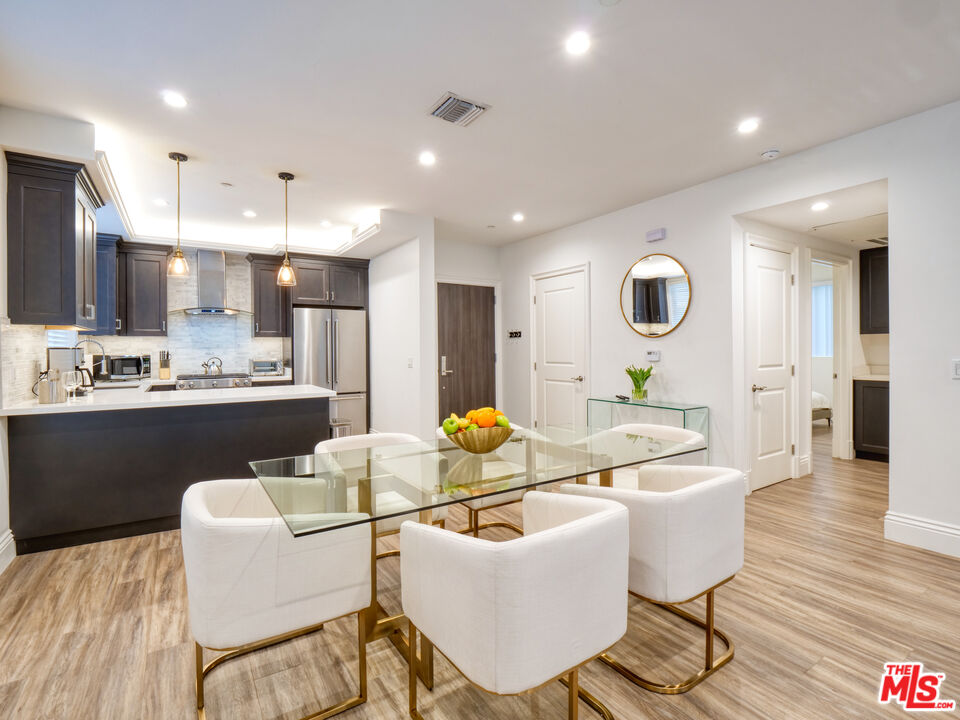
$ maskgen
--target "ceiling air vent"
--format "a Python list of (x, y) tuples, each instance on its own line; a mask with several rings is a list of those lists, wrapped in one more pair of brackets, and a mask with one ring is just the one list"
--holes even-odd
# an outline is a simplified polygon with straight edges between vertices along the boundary
[(431, 115), (456, 125), (464, 126), (468, 125), (487, 110), (489, 106), (478, 104), (460, 97), (447, 91), (431, 109)]
[(888, 246), (889, 242), (888, 237), (879, 237), (877, 238), (869, 238), (865, 241), (875, 244), (882, 246)]

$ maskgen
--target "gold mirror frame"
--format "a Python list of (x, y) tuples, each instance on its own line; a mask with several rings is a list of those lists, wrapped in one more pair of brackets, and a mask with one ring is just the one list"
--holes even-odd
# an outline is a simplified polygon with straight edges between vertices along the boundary
[[(652, 253), (642, 257), (630, 266), (627, 271), (621, 284), (618, 300), (622, 316), (628, 327), (642, 337), (653, 339), (661, 338), (671, 333), (681, 325), (689, 312), (693, 296), (691, 279), (684, 265), (674, 257), (664, 253)], [(627, 280), (631, 275), (632, 269), (641, 262), (649, 258), (658, 256), (665, 257), (676, 262), (683, 272), (687, 282), (689, 293), (687, 306), (683, 314), (676, 324), (664, 333), (657, 335), (648, 335), (637, 330), (627, 317), (624, 311), (623, 304), (623, 291)]]

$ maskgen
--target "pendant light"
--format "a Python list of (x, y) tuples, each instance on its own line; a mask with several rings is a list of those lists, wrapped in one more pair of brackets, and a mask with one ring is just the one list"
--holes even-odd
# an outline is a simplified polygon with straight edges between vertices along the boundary
[(294, 175), (288, 172), (281, 172), (278, 176), (284, 183), (284, 230), (285, 250), (283, 262), (279, 270), (277, 277), (277, 286), (290, 287), (297, 285), (297, 280), (289, 259), (288, 250), (288, 183), (294, 179)]
[(180, 215), (181, 209), (180, 198), (181, 194), (180, 189), (180, 166), (181, 162), (185, 162), (189, 159), (184, 153), (172, 152), (167, 157), (177, 162), (177, 246), (175, 251), (169, 261), (167, 271), (167, 276), (184, 277), (189, 275), (189, 267), (185, 259), (181, 248), (180, 227)]

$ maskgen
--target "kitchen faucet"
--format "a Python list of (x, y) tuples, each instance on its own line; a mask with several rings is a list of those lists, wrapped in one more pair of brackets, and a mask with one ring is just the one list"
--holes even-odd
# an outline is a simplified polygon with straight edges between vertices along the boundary
[(88, 338), (80, 338), (73, 349), (80, 349), (83, 344), (88, 343), (96, 345), (101, 350), (99, 366), (100, 364), (100, 370), (99, 375), (106, 375), (106, 369), (105, 364), (107, 355), (106, 355), (104, 347), (101, 342)]
[(200, 365), (204, 371), (204, 375), (212, 374), (213, 375), (222, 375), (222, 359), (216, 356), (212, 356), (205, 362)]

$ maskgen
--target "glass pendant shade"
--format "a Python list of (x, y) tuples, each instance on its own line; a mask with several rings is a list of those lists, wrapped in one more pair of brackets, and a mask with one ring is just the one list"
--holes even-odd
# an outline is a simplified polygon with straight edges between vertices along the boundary
[(289, 287), (296, 286), (297, 282), (295, 274), (289, 260), (288, 249), (288, 182), (294, 179), (294, 175), (288, 172), (281, 172), (278, 176), (284, 183), (284, 256), (283, 262), (277, 274), (277, 285), (283, 287)]
[(177, 248), (169, 260), (167, 271), (168, 276), (184, 277), (189, 275), (189, 266), (183, 254), (182, 250)]
[(181, 197), (180, 182), (180, 166), (181, 162), (185, 162), (189, 159), (184, 153), (172, 152), (167, 156), (177, 163), (177, 245), (176, 249), (168, 262), (167, 275), (175, 277), (184, 277), (189, 275), (189, 267), (187, 262), (184, 257), (181, 247), (180, 236), (180, 217), (181, 205), (180, 201)]
[(286, 256), (280, 268), (277, 277), (277, 285), (283, 287), (291, 287), (297, 285), (297, 280), (293, 269), (288, 258)]

